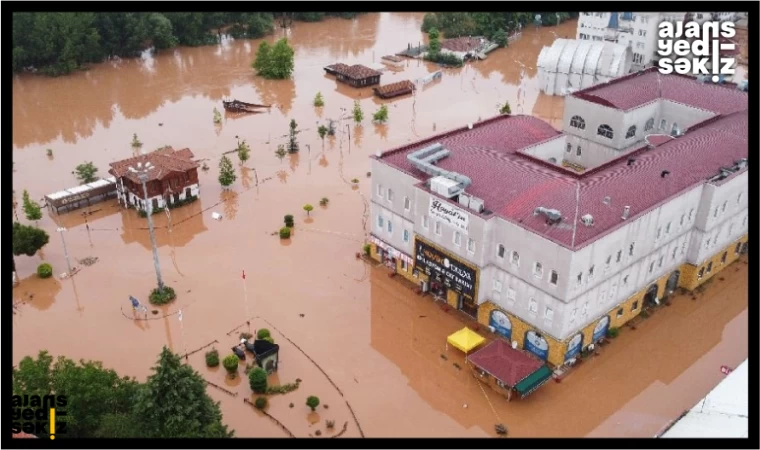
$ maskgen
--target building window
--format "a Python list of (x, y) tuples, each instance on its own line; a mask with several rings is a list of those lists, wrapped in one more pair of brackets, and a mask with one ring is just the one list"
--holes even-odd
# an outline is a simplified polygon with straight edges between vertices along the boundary
[(740, 242), (739, 241), (736, 245), (735, 249), (735, 253), (738, 254), (739, 254), (741, 249), (742, 243)]
[(593, 280), (594, 277), (595, 267), (593, 264), (589, 269), (588, 278), (589, 281)]
[(690, 209), (688, 217), (689, 222), (691, 222), (693, 217), (694, 211), (693, 207), (692, 209)]
[(604, 289), (601, 289), (599, 293), (598, 300), (599, 305), (601, 306), (605, 304), (607, 299), (606, 292)]
[(645, 125), (644, 130), (645, 132), (650, 130), (653, 129), (654, 125), (654, 118), (649, 118), (651, 119), (648, 119)]
[(724, 252), (721, 257), (721, 264), (725, 264), (725, 263), (727, 259), (727, 252)]
[(687, 247), (688, 243), (689, 242), (685, 242), (687, 241), (683, 242), (681, 250), (681, 255), (684, 255), (686, 252)]
[(660, 122), (659, 130), (665, 130), (666, 128), (667, 123), (666, 119), (662, 119)]
[(553, 320), (554, 311), (550, 308), (549, 307), (545, 307), (545, 311), (544, 318), (546, 322), (552, 322)]
[(639, 29), (638, 31), (638, 35), (642, 37), (645, 37), (647, 33), (646, 34), (646, 30), (642, 29)]
[(442, 227), (441, 222), (437, 221), (436, 220), (435, 227), (435, 234), (440, 236), (442, 233)]
[(706, 273), (711, 273), (712, 268), (713, 264), (712, 262), (713, 261), (709, 262), (706, 268)]
[(582, 305), (581, 314), (582, 316), (586, 316), (588, 312), (588, 302), (586, 302)]
[(736, 203), (739, 204), (741, 202), (742, 196), (743, 193), (740, 192), (737, 197)]
[(387, 194), (387, 200), (390, 202), (392, 202), (394, 198), (394, 192), (390, 189), (388, 189)]
[(409, 241), (409, 231), (405, 229), (404, 231), (403, 229), (403, 241), (406, 243), (410, 242)]
[(580, 145), (578, 145), (576, 149), (576, 156), (581, 156), (582, 154), (582, 149)]
[(672, 258), (674, 261), (677, 255), (677, 253), (678, 247), (674, 247), (672, 254)]
[(728, 233), (727, 233), (729, 237), (733, 234), (733, 232), (734, 224), (732, 224), (734, 223), (730, 224), (728, 231)]
[(585, 120), (581, 117), (577, 115), (571, 118), (570, 122), (570, 126), (578, 129), (583, 130), (585, 129)]
[(400, 262), (401, 260), (400, 266), (401, 264), (401, 270), (406, 271), (404, 272), (408, 271), (408, 265), (405, 259), (401, 259)]
[(613, 139), (614, 135), (612, 128), (608, 125), (607, 124), (603, 124), (599, 126), (597, 131), (597, 135), (605, 137), (609, 139)]
[(638, 308), (638, 301), (634, 301), (632, 304), (631, 311), (636, 311)]
[(644, 58), (642, 54), (638, 53), (634, 53), (633, 56), (633, 63), (637, 64), (641, 64), (642, 63)]
[(557, 285), (558, 281), (558, 274), (556, 271), (552, 270), (550, 274), (550, 283), (554, 285)]
[(392, 234), (393, 228), (393, 226), (391, 220), (388, 220), (387, 223), (387, 230), (389, 234)]
[(630, 244), (629, 249), (629, 256), (633, 256), (635, 248), (635, 242), (634, 242)]
[(714, 218), (717, 218), (719, 210), (719, 209), (720, 208), (716, 207), (713, 214)]
[(514, 302), (516, 298), (516, 292), (514, 289), (510, 288), (508, 288), (507, 293), (507, 298), (508, 302), (513, 303), (515, 303)]
[(543, 274), (543, 267), (541, 263), (537, 261), (534, 265), (534, 271), (533, 269), (534, 276), (538, 278), (542, 278)]
[(502, 288), (502, 283), (498, 280), (494, 280), (493, 283), (493, 290), (497, 292), (501, 292)]
[(519, 267), (520, 257), (518, 252), (514, 251), (512, 253), (511, 261), (512, 265), (517, 266)]
[(566, 152), (569, 153), (572, 151), (572, 145), (571, 143), (567, 143), (566, 148)]
[(622, 308), (617, 309), (616, 318), (619, 318), (623, 316), (624, 314), (624, 309)]
[(623, 285), (627, 285), (629, 277), (629, 275), (625, 275), (623, 278), (622, 283), (623, 281)]
[(668, 222), (668, 224), (666, 226), (666, 234), (670, 234), (671, 228), (671, 226), (672, 222)]
[(708, 238), (706, 241), (705, 247), (706, 249), (709, 248), (711, 242), (711, 238)]
[(529, 312), (534, 315), (537, 314), (538, 308), (538, 303), (534, 298), (530, 298), (529, 301)]
[(580, 286), (582, 283), (582, 272), (579, 272), (577, 278), (577, 286)]
[(742, 227), (745, 227), (747, 224), (748, 216), (745, 215), (745, 216), (742, 223)]
[(620, 250), (617, 252), (616, 261), (618, 263), (620, 263), (622, 258), (622, 250)]
[(377, 219), (378, 228), (383, 229), (384, 227), (384, 219), (382, 216), (378, 216)]
[(726, 211), (727, 205), (727, 201), (724, 201), (723, 205), (722, 203), (721, 212), (725, 213), (724, 212)]
[(628, 139), (636, 136), (636, 127), (635, 125), (630, 127), (629, 128), (626, 133), (626, 139)]
[(656, 240), (659, 240), (661, 236), (662, 232), (662, 228), (660, 227), (658, 227), (656, 234)]
[(423, 215), (422, 218), (422, 224), (423, 228), (428, 229), (429, 225), (429, 216), (425, 215)]
[(649, 269), (649, 273), (652, 273), (654, 269), (655, 263), (653, 260), (650, 264)]
[(454, 231), (453, 238), (454, 245), (461, 246), (461, 235), (458, 231)]
[(467, 244), (467, 250), (472, 253), (476, 252), (475, 251), (475, 243), (474, 239), (470, 238), (469, 237)]
[(383, 186), (379, 184), (377, 186), (377, 195), (382, 198), (384, 195)]
[(683, 214), (682, 214), (680, 219), (679, 226), (683, 226), (684, 224), (685, 219), (685, 215)]
[(661, 268), (663, 266), (664, 258), (663, 256), (660, 256), (658, 262), (658, 268)]
[(502, 244), (498, 244), (497, 247), (497, 257), (501, 259), (503, 259), (505, 254), (505, 248)]
[(411, 201), (409, 197), (405, 197), (404, 202), (404, 209), (408, 211), (409, 211), (411, 206)]

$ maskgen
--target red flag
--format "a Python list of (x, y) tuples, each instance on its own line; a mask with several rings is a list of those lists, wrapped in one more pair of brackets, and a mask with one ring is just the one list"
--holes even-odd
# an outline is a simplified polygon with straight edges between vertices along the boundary
[(246, 278), (244, 269), (242, 272), (242, 279), (245, 279)]

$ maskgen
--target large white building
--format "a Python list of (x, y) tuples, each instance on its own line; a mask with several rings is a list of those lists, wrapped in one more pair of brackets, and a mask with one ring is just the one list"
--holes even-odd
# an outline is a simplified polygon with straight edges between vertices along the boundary
[(540, 90), (549, 95), (563, 95), (623, 76), (630, 72), (632, 65), (632, 54), (630, 47), (620, 44), (582, 40), (556, 39), (551, 46), (544, 47), (540, 53), (537, 60), (539, 83)]
[(658, 26), (662, 21), (672, 21), (693, 20), (702, 23), (708, 20), (733, 20), (737, 13), (729, 12), (714, 13), (704, 12), (687, 13), (683, 12), (649, 13), (631, 12), (625, 13), (609, 12), (607, 13), (580, 13), (576, 33), (576, 38), (581, 40), (604, 41), (616, 43), (630, 47), (633, 55), (633, 70), (640, 70), (649, 66), (658, 60), (657, 50)]
[(637, 316), (643, 308), (654, 307), (677, 288), (695, 289), (746, 250), (748, 224), (748, 95), (733, 85), (704, 84), (681, 75), (663, 75), (653, 68), (569, 95), (565, 100), (563, 133), (540, 120), (529, 116), (499, 116), (397, 148), (372, 158), (371, 255), (393, 266), (397, 273), (429, 290), (523, 348), (558, 366), (604, 336), (610, 327), (618, 327)]

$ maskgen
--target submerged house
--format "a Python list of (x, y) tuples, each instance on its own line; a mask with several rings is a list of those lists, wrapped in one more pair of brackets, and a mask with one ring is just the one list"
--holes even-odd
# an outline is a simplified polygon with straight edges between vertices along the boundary
[(253, 351), (255, 355), (255, 359), (258, 366), (264, 369), (270, 374), (277, 371), (279, 354), (279, 345), (270, 342), (266, 340), (258, 339), (254, 341), (253, 347)]
[(408, 80), (401, 81), (378, 87), (373, 88), (374, 94), (382, 99), (386, 99), (404, 95), (412, 93), (415, 89), (415, 84)]
[(490, 51), (498, 47), (497, 45), (489, 41), (483, 37), (459, 37), (445, 40), (441, 44), (441, 48), (440, 52), (443, 54), (451, 54), (456, 56), (461, 59), (480, 58)]
[(487, 346), (469, 356), (468, 359), (474, 375), (510, 401), (513, 393), (523, 398), (535, 391), (549, 380), (552, 375), (551, 369), (542, 362), (521, 351), (513, 348), (505, 341), (501, 339), (497, 339)]
[(363, 87), (375, 85), (380, 83), (381, 72), (372, 68), (357, 64), (351, 66), (341, 63), (337, 63), (325, 67), (324, 70), (329, 74), (335, 76), (338, 81), (349, 84), (354, 87)]

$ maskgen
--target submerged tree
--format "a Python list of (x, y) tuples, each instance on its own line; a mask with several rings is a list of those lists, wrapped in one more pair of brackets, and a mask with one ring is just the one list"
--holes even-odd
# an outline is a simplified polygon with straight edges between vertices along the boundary
[(505, 102), (503, 106), (501, 106), (500, 110), (500, 114), (504, 114), (509, 115), (511, 114), (511, 108), (509, 102)]
[(318, 92), (315, 97), (313, 101), (313, 106), (318, 107), (323, 107), (324, 105), (324, 100), (322, 95), (321, 92)]
[(283, 158), (287, 155), (287, 153), (283, 145), (281, 144), (279, 145), (278, 146), (276, 152), (275, 150), (275, 154), (282, 162)]
[(80, 184), (85, 184), (93, 182), (97, 180), (97, 177), (94, 175), (98, 172), (98, 168), (91, 162), (86, 162), (76, 166), (75, 171), (77, 178), (80, 182)]
[(225, 188), (229, 187), (237, 178), (231, 161), (226, 155), (221, 158), (219, 165), (220, 174), (218, 179), (221, 185)]
[(133, 137), (131, 144), (133, 148), (137, 148), (142, 147), (143, 143), (139, 140), (137, 134), (135, 133), (134, 132)]
[(295, 153), (299, 151), (299, 145), (296, 138), (296, 134), (298, 133), (296, 120), (291, 119), (289, 126), (289, 138), (287, 148), (289, 153)]
[(250, 148), (246, 141), (244, 140), (238, 142), (238, 145), (236, 151), (240, 160), (242, 166), (247, 161), (250, 157)]
[(386, 105), (383, 105), (374, 113), (373, 118), (374, 121), (380, 123), (385, 123), (388, 119), (388, 109)]
[(24, 225), (14, 221), (12, 231), (12, 251), (15, 256), (25, 255), (32, 256), (49, 242), (49, 235), (42, 229), (32, 226)]
[(363, 121), (364, 115), (363, 111), (361, 108), (360, 101), (356, 100), (353, 107), (352, 114), (354, 121), (358, 124), (359, 124)]
[(268, 79), (286, 79), (290, 77), (294, 68), (294, 50), (289, 45), (286, 38), (282, 38), (272, 46), (265, 42), (261, 43), (252, 66), (256, 71), (258, 75)]
[(322, 142), (323, 151), (324, 149), (324, 140), (329, 131), (329, 129), (324, 125), (320, 125), (317, 130), (319, 136)]
[(31, 221), (37, 221), (42, 218), (42, 214), (40, 205), (36, 202), (31, 199), (29, 194), (27, 190), (24, 189), (22, 199), (23, 208), (26, 218)]
[(214, 117), (213, 120), (215, 124), (220, 124), (222, 121), (222, 116), (220, 112), (219, 112), (217, 108), (214, 108), (213, 113)]

